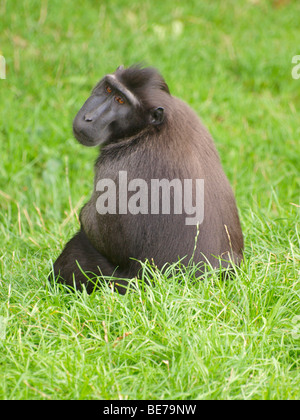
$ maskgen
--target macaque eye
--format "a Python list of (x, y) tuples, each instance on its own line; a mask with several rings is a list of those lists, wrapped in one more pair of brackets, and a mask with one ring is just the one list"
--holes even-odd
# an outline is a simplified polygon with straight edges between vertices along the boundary
[(111, 93), (112, 92), (112, 88), (108, 85), (107, 84), (106, 88), (105, 88), (108, 93)]
[(120, 96), (115, 96), (115, 100), (120, 104), (124, 104), (125, 102), (125, 100)]

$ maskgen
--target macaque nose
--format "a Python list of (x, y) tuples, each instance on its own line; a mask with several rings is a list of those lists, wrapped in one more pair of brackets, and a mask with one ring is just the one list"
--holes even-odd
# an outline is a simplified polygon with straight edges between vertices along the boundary
[(93, 109), (89, 112), (87, 112), (84, 116), (84, 120), (87, 122), (91, 122), (95, 121), (99, 119), (99, 117), (103, 117), (103, 115), (107, 112), (108, 108), (109, 107), (107, 103), (103, 103)]
[(90, 113), (88, 113), (84, 115), (84, 120), (87, 122), (92, 122), (93, 120), (93, 115)]

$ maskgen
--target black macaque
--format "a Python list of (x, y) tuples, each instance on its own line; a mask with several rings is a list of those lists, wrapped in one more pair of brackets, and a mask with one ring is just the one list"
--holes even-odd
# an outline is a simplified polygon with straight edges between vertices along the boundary
[(71, 286), (79, 288), (84, 284), (89, 293), (93, 290), (96, 278), (105, 281), (105, 276), (114, 276), (114, 288), (122, 294), (126, 293), (128, 280), (138, 275), (141, 266), (139, 261), (152, 260), (158, 268), (181, 259), (184, 264), (192, 259), (203, 270), (206, 262), (216, 268), (241, 264), (243, 248), (243, 237), (234, 195), (221, 166), (220, 160), (212, 139), (198, 117), (188, 105), (170, 94), (169, 87), (155, 68), (143, 68), (137, 65), (125, 69), (122, 65), (112, 74), (106, 75), (97, 85), (74, 119), (73, 132), (78, 141), (86, 146), (101, 146), (100, 154), (95, 165), (94, 191), (90, 200), (83, 208), (80, 215), (81, 229), (67, 244), (55, 263), (52, 278)]

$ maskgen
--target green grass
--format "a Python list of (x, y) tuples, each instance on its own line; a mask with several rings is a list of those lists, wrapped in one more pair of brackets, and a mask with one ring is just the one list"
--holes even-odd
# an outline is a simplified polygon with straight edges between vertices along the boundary
[[(7, 62), (7, 80), (0, 80), (0, 248), (0, 399), (242, 399), (300, 399), (300, 307), (299, 186), (300, 181), (299, 134), (300, 80), (291, 79), (292, 57), (299, 54), (299, 19), (300, 5), (298, 1), (235, 1), (183, 2), (167, 0), (163, 2), (117, 1), (33, 1), (15, 2), (0, 0), (0, 49)], [(221, 282), (216, 273), (194, 284), (192, 271), (183, 269), (169, 279), (145, 265), (145, 276), (154, 278), (156, 286), (144, 288), (142, 283), (125, 296), (120, 296), (106, 287), (92, 294), (69, 294), (63, 287), (51, 288), (47, 283), (49, 268), (67, 240), (78, 228), (78, 212), (92, 190), (93, 164), (98, 150), (84, 148), (74, 140), (71, 128), (72, 119), (96, 82), (121, 64), (129, 65), (142, 60), (159, 68), (169, 84), (172, 93), (188, 102), (200, 116), (213, 135), (225, 170), (235, 191), (245, 238), (245, 261), (233, 281)]]

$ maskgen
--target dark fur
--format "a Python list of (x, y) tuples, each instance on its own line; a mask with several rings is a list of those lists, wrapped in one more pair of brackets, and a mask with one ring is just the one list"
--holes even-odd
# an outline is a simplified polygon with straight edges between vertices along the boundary
[[(116, 288), (123, 294), (127, 279), (138, 275), (140, 265), (136, 260), (153, 260), (160, 269), (165, 263), (172, 263), (185, 256), (184, 262), (188, 263), (193, 254), (195, 262), (208, 262), (214, 267), (219, 267), (220, 263), (217, 257), (224, 257), (223, 266), (231, 265), (230, 260), (239, 265), (242, 258), (243, 238), (233, 192), (223, 171), (213, 140), (196, 115), (185, 103), (170, 94), (168, 87), (163, 79), (155, 69), (134, 67), (126, 69), (118, 69), (115, 73), (117, 79), (140, 99), (141, 105), (132, 111), (132, 118), (135, 122), (135, 113), (139, 114), (137, 128), (123, 132), (123, 138), (111, 136), (102, 149), (95, 166), (95, 186), (99, 179), (110, 178), (117, 182), (119, 171), (127, 170), (128, 174), (128, 182), (134, 178), (141, 178), (149, 182), (152, 178), (167, 179), (205, 179), (204, 221), (200, 226), (196, 250), (194, 250), (197, 227), (185, 225), (185, 214), (155, 215), (107, 214), (102, 216), (96, 212), (96, 201), (99, 195), (95, 190), (90, 200), (81, 211), (81, 230), (67, 245), (54, 265), (54, 274), (67, 284), (73, 285), (73, 272), (78, 286), (83, 283), (91, 290), (92, 286), (81, 271), (107, 276), (113, 275), (123, 279)], [(148, 118), (149, 113), (158, 106), (164, 108), (164, 121), (160, 124), (150, 124)], [(92, 92), (101, 88), (101, 81)]]

